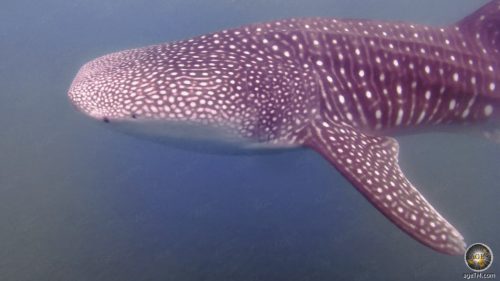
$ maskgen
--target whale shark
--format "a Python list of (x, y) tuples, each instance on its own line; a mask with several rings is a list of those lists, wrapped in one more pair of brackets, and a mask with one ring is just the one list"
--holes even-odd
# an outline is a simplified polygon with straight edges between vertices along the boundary
[(347, 179), (370, 203), (399, 228), (421, 243), (439, 252), (451, 255), (463, 254), (466, 244), (460, 232), (437, 211), (405, 176), (398, 163), (398, 135), (437, 131), (474, 132), (496, 142), (500, 140), (500, 0), (493, 0), (454, 24), (434, 26), (396, 21), (341, 18), (293, 18), (253, 24), (178, 41), (111, 53), (95, 59), (83, 65), (72, 82), (68, 94), (71, 103), (87, 116), (127, 132), (163, 140), (198, 141), (252, 151), (261, 151), (302, 147), (312, 149), (321, 155)]

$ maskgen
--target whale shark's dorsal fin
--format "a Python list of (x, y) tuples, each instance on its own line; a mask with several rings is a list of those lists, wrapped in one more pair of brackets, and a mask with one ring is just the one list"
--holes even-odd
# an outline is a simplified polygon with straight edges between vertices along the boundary
[(342, 173), (368, 200), (388, 218), (399, 227), (420, 242), (438, 251), (448, 254), (456, 255), (464, 253), (465, 244), (459, 232), (436, 211), (408, 180), (402, 172), (398, 164), (398, 157), (399, 145), (395, 139), (382, 136), (370, 136), (358, 131), (347, 124), (327, 120), (314, 123), (311, 128), (309, 137), (305, 142), (306, 146), (311, 147), (322, 155)]
[(484, 53), (491, 54), (496, 53), (498, 57), (500, 50), (500, 0), (495, 0), (486, 4), (473, 13), (459, 21), (456, 26), (459, 27), (462, 33), (467, 35), (472, 38), (481, 45)]

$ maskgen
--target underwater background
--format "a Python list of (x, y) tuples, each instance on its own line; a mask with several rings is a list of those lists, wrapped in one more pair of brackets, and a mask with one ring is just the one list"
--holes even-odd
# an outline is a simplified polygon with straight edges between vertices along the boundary
[[(457, 0), (262, 0), (247, 1), (233, 0), (69, 1), (57, 0), (35, 1), (3, 1), (0, 11), (0, 281), (49, 280), (176, 280), (254, 281), (259, 280), (463, 280), (463, 273), (469, 272), (461, 256), (446, 256), (423, 246), (394, 226), (364, 199), (345, 179), (318, 154), (306, 149), (267, 155), (214, 155), (182, 150), (118, 133), (78, 113), (66, 99), (69, 85), (81, 65), (93, 58), (114, 51), (181, 39), (255, 22), (300, 16), (351, 17), (409, 21), (436, 25), (455, 22), (472, 12), (487, 1)], [(461, 231), (468, 243), (485, 242), (500, 257), (500, 146), (471, 136), (433, 133), (400, 137), (400, 163), (406, 174), (433, 205)], [(489, 272), (500, 274), (500, 260), (494, 260)]]

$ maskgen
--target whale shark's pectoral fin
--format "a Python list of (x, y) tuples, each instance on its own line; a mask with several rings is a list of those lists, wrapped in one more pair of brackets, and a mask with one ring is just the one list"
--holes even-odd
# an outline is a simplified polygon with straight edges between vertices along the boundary
[(368, 200), (388, 218), (400, 228), (420, 242), (440, 252), (453, 255), (463, 254), (466, 246), (459, 232), (436, 211), (408, 180), (402, 172), (398, 164), (398, 153), (399, 147), (396, 139), (380, 136), (370, 136), (362, 133), (345, 124), (336, 123), (332, 121), (315, 123), (311, 129), (310, 137), (305, 141), (305, 145), (312, 148), (321, 154), (341, 172)]

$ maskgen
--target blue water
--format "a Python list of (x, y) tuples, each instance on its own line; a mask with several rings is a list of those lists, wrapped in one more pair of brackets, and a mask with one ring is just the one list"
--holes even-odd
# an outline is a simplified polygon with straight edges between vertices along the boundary
[[(462, 258), (442, 255), (419, 244), (391, 224), (321, 157), (311, 151), (299, 150), (281, 154), (249, 156), (213, 155), (185, 151), (119, 134), (78, 114), (68, 103), (66, 92), (79, 66), (92, 58), (112, 51), (179, 39), (254, 22), (294, 16), (316, 16), (394, 19), (433, 24), (451, 23), (470, 13), (486, 1), (454, 0), (439, 1), (431, 0), (300, 0), (242, 1), (230, 0), (120, 1), (49, 0), (45, 1), (10, 1), (3, 3), (0, 12), (0, 281), (47, 280), (175, 280), (246, 280), (463, 280), (462, 274), (468, 272)], [(401, 138), (401, 163), (408, 176), (429, 200), (459, 229), (469, 242), (484, 242), (500, 255), (500, 203), (500, 146), (479, 139), (457, 135), (432, 134)], [(488, 271), (500, 274), (499, 260)]]

